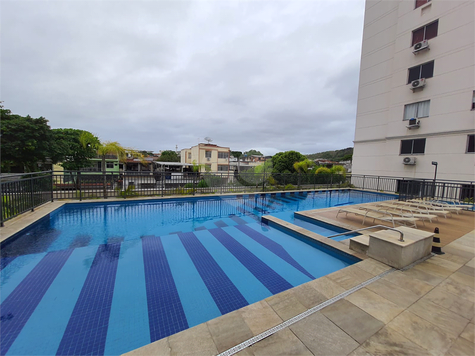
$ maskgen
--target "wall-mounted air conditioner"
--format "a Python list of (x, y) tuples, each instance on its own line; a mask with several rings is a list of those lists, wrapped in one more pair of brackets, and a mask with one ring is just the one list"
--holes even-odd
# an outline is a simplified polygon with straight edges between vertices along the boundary
[(419, 120), (415, 118), (412, 118), (408, 121), (408, 125), (406, 127), (409, 129), (415, 129), (420, 127), (420, 120)]
[(414, 157), (405, 157), (403, 160), (403, 164), (408, 165), (415, 165), (416, 163), (416, 158)]
[(411, 82), (410, 87), (410, 89), (414, 91), (415, 89), (422, 88), (425, 86), (425, 78), (419, 78), (421, 79), (417, 79)]
[(419, 42), (414, 45), (413, 48), (413, 52), (414, 54), (418, 54), (420, 52), (425, 50), (429, 50), (430, 49), (429, 44), (430, 43), (426, 40)]

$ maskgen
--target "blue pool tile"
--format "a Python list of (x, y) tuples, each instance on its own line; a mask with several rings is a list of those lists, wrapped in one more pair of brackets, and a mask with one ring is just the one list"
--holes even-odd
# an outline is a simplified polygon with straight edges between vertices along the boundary
[(113, 237), (109, 237), (107, 240), (107, 244), (119, 244), (123, 242), (124, 241), (124, 237), (118, 237), (120, 236), (115, 237), (115, 236)]
[(7, 298), (1, 303), (1, 330), (0, 353), (5, 355), (17, 337), (42, 298), (70, 255), (72, 250), (61, 251), (48, 253), (44, 257), (23, 280)]
[(244, 297), (249, 304), (262, 300), (272, 295), (268, 289), (231, 253), (208, 231), (200, 231), (195, 233), (196, 236), (224, 272)]
[(0, 263), (0, 271), (2, 270), (11, 262), (17, 257), (15, 256), (11, 257), (7, 257), (1, 258)]
[(99, 246), (67, 326), (57, 351), (56, 355), (84, 355), (88, 354), (99, 355), (103, 355), (105, 345), (115, 280), (120, 249), (120, 244), (100, 245)]
[(230, 214), (229, 217), (231, 219), (236, 222), (236, 223), (240, 225), (241, 224), (247, 224), (247, 222), (239, 217), (232, 214)]
[(293, 286), (278, 274), (271, 268), (237, 241), (223, 229), (218, 228), (210, 230), (210, 231), (216, 238), (219, 241), (257, 278), (260, 282), (268, 288), (271, 293), (276, 294), (293, 287)]
[(1, 253), (1, 257), (9, 257), (30, 254), (35, 254), (47, 252), (50, 246), (57, 240), (61, 233), (59, 230), (46, 227), (45, 228), (43, 222), (31, 230), (33, 231), (28, 232), (21, 237), (16, 239), (4, 246), (2, 246)]
[(35, 267), (41, 260), (45, 256), (45, 252), (40, 254), (36, 254), (30, 255), (19, 256), (13, 259), (0, 273), (0, 283), (1, 289), (0, 298), (0, 302), (3, 302), (15, 289), (22, 281)]
[(253, 219), (257, 221), (260, 221), (260, 217), (255, 214), (241, 207), (239, 207), (235, 208), (240, 212)]
[(207, 230), (206, 227), (202, 226), (200, 226), (195, 228), (194, 227), (194, 231), (198, 231)]
[(223, 221), (221, 220), (219, 220), (213, 223), (218, 227), (225, 227), (229, 225), (227, 224)]
[(88, 246), (92, 238), (92, 236), (87, 234), (80, 234), (76, 236), (76, 237), (71, 243), (69, 246), (69, 248), (75, 248)]
[(97, 249), (97, 245), (84, 248), (78, 248), (73, 251), (68, 259), (49, 288), (24, 327), (9, 350), (7, 355), (54, 355), (56, 352), (73, 310)]
[(190, 233), (183, 233), (178, 235), (180, 239), (192, 260), (202, 279), (209, 291), (221, 313), (225, 314), (245, 306), (248, 304), (246, 300), (211, 255), (194, 234)]
[(235, 227), (269, 250), (300, 271), (312, 279), (316, 279), (293, 258), (289, 254), (281, 245), (272, 240), (260, 233), (246, 225), (243, 225)]
[[(188, 328), (186, 317), (164, 249), (161, 238), (159, 237), (142, 237), (142, 243), (145, 277), (150, 335), (150, 340), (152, 342)], [(175, 236), (168, 236), (172, 238)]]
[(235, 239), (235, 240), (249, 251), (255, 255), (274, 271), (274, 272), (280, 276), (293, 286), (296, 286), (309, 281), (312, 279), (276, 255), (241, 231), (235, 227), (231, 228), (227, 227), (222, 229)]
[(202, 279), (192, 260), (179, 237), (175, 235), (163, 237), (162, 241), (165, 252), (178, 293), (181, 304), (185, 313), (187, 324), (191, 327), (197, 325), (221, 315), (221, 313), (209, 291)]
[(280, 206), (284, 206), (285, 205), (281, 202), (277, 200), (277, 197), (271, 197), (269, 200), (269, 202), (273, 204), (274, 205)]
[(113, 296), (105, 349), (105, 355), (118, 355), (145, 345), (151, 342), (150, 335), (145, 278), (142, 244), (140, 240), (122, 242), (117, 271), (114, 292)]

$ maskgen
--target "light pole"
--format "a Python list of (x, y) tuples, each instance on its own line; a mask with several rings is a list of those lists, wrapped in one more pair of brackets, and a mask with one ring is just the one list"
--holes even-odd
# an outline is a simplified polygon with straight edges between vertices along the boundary
[(436, 166), (435, 167), (435, 170), (433, 184), (433, 198), (435, 198), (436, 182), (437, 172), (438, 162), (434, 161), (432, 161), (432, 165)]

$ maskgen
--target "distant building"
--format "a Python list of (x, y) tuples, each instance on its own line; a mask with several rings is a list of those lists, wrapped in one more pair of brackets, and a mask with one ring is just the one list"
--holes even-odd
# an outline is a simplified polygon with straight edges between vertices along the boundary
[[(217, 172), (229, 172), (230, 152), (230, 147), (221, 147), (214, 144), (205, 143), (201, 143), (188, 149), (182, 149), (180, 153), (181, 159), (181, 163), (204, 165), (208, 167), (210, 171)], [(200, 171), (206, 171), (203, 166)]]
[(433, 178), (437, 166), (437, 178), (442, 179), (474, 181), (475, 105), (474, 45), (475, 41), (475, 4), (474, 0), (466, 1), (418, 0), (394, 1), (366, 0), (361, 60), (353, 160), (353, 174), (359, 174), (413, 178)]

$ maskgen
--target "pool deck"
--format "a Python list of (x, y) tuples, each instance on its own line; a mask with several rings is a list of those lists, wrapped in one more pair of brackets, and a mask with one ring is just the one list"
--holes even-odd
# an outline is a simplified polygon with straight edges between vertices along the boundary
[[(432, 231), (434, 226), (440, 227), (444, 255), (433, 256), (405, 271), (392, 270), (386, 265), (369, 258), (341, 270), (270, 297), (266, 299), (155, 342), (130, 352), (125, 355), (218, 355), (313, 308), (317, 311), (255, 343), (243, 348), (235, 355), (465, 355), (473, 355), (475, 351), (474, 303), (475, 299), (475, 236), (473, 212), (465, 212), (445, 219), (440, 217), (438, 223), (417, 226), (423, 230)], [(55, 202), (46, 204), (32, 212), (6, 222), (1, 231), (3, 240), (59, 207), (64, 202)], [(349, 216), (345, 219), (341, 214), (336, 221), (337, 207), (306, 212), (323, 221), (332, 222), (351, 228), (362, 227), (358, 217)], [(332, 243), (331, 247), (345, 252), (349, 249), (344, 242)], [(313, 239), (318, 234), (304, 232), (300, 232)], [(354, 288), (366, 282), (365, 286), (354, 292)], [(389, 271), (376, 281), (372, 279)], [(325, 307), (319, 308), (324, 303)]]

